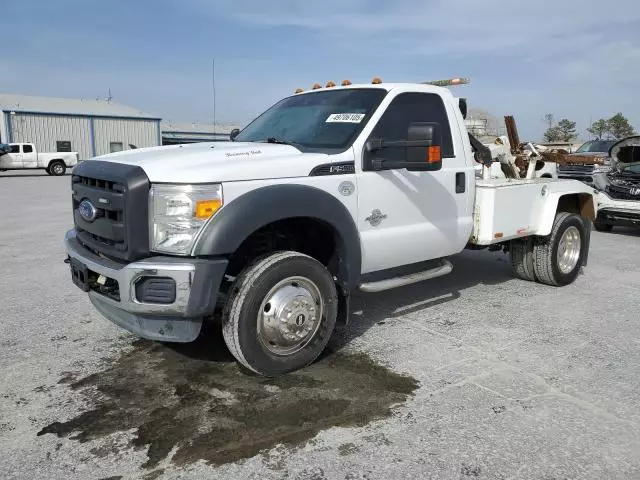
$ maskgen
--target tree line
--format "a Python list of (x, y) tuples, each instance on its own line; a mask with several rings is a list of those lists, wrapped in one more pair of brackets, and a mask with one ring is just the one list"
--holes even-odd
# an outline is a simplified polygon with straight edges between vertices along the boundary
[[(587, 131), (598, 140), (607, 139), (620, 139), (635, 135), (635, 130), (626, 117), (622, 113), (618, 113), (608, 119), (600, 119), (593, 122)], [(549, 113), (544, 116), (544, 122), (549, 126), (543, 135), (546, 142), (568, 142), (576, 139), (576, 122), (566, 119), (562, 119), (556, 123), (553, 114)]]

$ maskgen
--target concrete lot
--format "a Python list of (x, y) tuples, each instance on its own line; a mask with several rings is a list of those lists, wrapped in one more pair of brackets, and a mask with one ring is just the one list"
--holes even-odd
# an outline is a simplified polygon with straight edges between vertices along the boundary
[(63, 232), (71, 226), (69, 177), (0, 173), (0, 312), (0, 478), (43, 479), (57, 478), (382, 479), (408, 478), (565, 479), (640, 479), (640, 236), (629, 230), (593, 234), (590, 264), (574, 285), (558, 289), (512, 279), (503, 255), (469, 251), (455, 258), (453, 275), (401, 290), (356, 299), (351, 327), (333, 342), (334, 351), (306, 371), (273, 382), (246, 376), (231, 362), (214, 330), (208, 342), (187, 350), (138, 341), (98, 315), (69, 278), (62, 245)]

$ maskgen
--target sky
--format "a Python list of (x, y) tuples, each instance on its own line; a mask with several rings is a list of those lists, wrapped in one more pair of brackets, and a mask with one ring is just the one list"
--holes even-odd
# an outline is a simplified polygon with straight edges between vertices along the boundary
[(0, 44), (0, 93), (80, 98), (107, 98), (110, 89), (113, 100), (176, 122), (211, 122), (213, 118), (213, 61), (215, 57), (216, 121), (243, 125), (281, 98), (293, 93), (297, 87), (309, 88), (316, 82), (349, 80), (368, 83), (377, 75), (387, 82), (417, 82), (462, 76), (471, 78), (471, 85), (454, 87), (455, 94), (468, 98), (469, 107), (481, 108), (498, 117), (515, 115), (522, 138), (539, 140), (545, 128), (543, 117), (546, 113), (578, 122), (578, 133), (585, 137), (590, 121), (622, 112), (640, 131), (640, 8), (635, 0), (541, 0), (524, 2), (520, 0), (320, 0), (157, 0), (153, 1), (115, 0), (1, 0), (0, 7), (2, 34)]

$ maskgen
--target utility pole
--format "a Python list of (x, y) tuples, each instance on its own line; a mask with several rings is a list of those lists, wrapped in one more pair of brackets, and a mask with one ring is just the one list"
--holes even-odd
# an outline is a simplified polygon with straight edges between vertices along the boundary
[(213, 106), (213, 124), (214, 136), (216, 132), (216, 96), (215, 75), (215, 58), (213, 58), (212, 61), (212, 74)]

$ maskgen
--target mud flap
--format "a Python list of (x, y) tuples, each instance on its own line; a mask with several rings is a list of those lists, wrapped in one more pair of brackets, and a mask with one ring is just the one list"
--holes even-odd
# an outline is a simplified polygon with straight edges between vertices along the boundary
[(350, 303), (350, 296), (349, 292), (339, 286), (338, 285), (339, 290), (338, 301), (338, 310), (335, 328), (338, 329), (343, 329), (347, 327), (349, 323)]
[(591, 232), (593, 228), (593, 222), (587, 218), (583, 216), (583, 220), (585, 224), (585, 231), (586, 237), (585, 242), (586, 246), (586, 250), (585, 254), (583, 258), (582, 266), (587, 268), (588, 263), (588, 259), (590, 248)]

